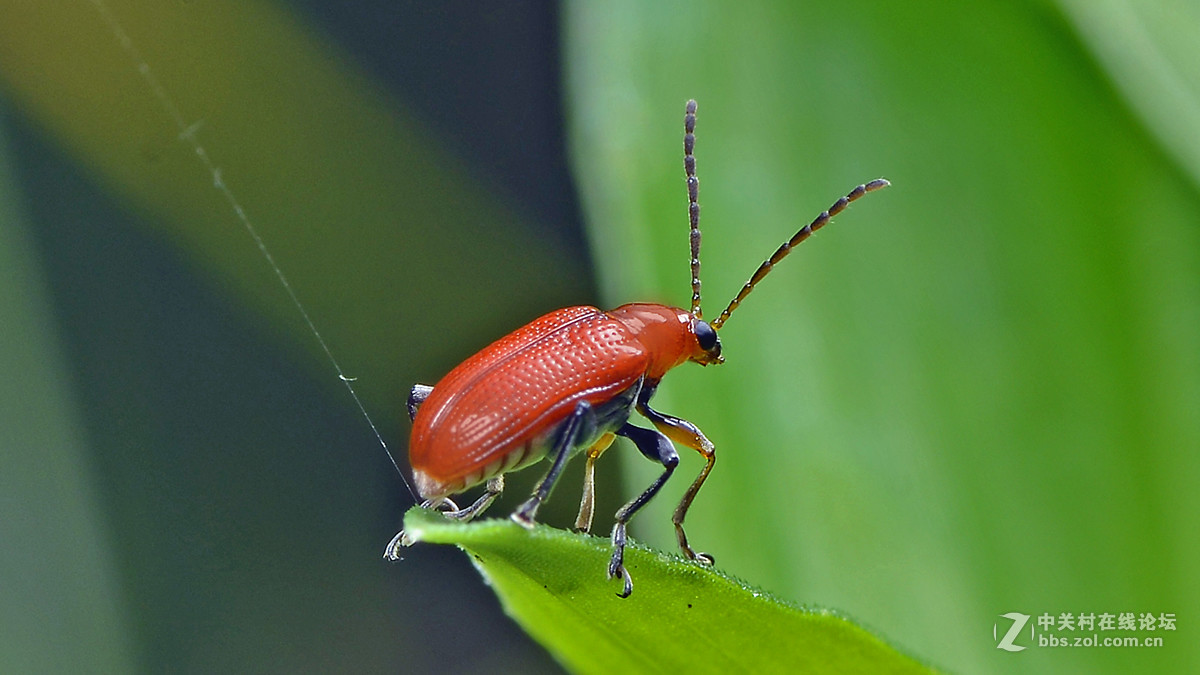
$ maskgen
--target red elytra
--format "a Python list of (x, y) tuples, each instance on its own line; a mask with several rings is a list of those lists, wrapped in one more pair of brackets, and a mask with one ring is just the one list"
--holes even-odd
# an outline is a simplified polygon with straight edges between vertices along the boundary
[(584, 400), (595, 410), (641, 381), (653, 385), (670, 369), (689, 359), (706, 362), (709, 356), (696, 344), (689, 312), (651, 304), (629, 304), (607, 312), (587, 306), (565, 308), (550, 313), (490, 345), (455, 368), (436, 385), (417, 411), (410, 443), (410, 461), (418, 491), (424, 499), (437, 499), (452, 495), (495, 476), (541, 459), (548, 448), (536, 446), (536, 438), (557, 426)]
[[(468, 521), (486, 509), (503, 490), (503, 475), (549, 457), (553, 464), (530, 498), (510, 516), (521, 525), (532, 526), (540, 502), (547, 498), (567, 461), (580, 451), (587, 455), (584, 490), (575, 528), (586, 531), (592, 522), (594, 462), (618, 435), (630, 439), (641, 453), (665, 467), (663, 472), (643, 493), (617, 511), (612, 534), (613, 552), (608, 569), (608, 578), (623, 578), (622, 598), (632, 593), (632, 580), (623, 563), (627, 521), (658, 492), (679, 463), (672, 441), (698, 451), (707, 462), (682, 499), (672, 518), (681, 550), (687, 558), (711, 565), (713, 558), (690, 548), (682, 525), (687, 511), (715, 463), (715, 447), (693, 423), (654, 410), (648, 403), (666, 372), (688, 360), (705, 365), (724, 362), (717, 331), (765, 275), (796, 246), (859, 197), (890, 184), (882, 178), (856, 187), (778, 248), (757, 270), (716, 320), (705, 322), (700, 311), (698, 183), (693, 152), (696, 103), (690, 100), (686, 106), (684, 147), (691, 230), (692, 304), (691, 311), (652, 303), (632, 303), (606, 312), (586, 305), (552, 311), (495, 342), (457, 366), (434, 386), (415, 385), (407, 404), (413, 424), (409, 455), (416, 487), (428, 508), (442, 507), (450, 517)], [(487, 491), (470, 506), (460, 509), (448, 497), (485, 482)], [(384, 557), (399, 560), (399, 548), (410, 543), (402, 531), (388, 545)], [(636, 409), (655, 429), (634, 426), (627, 421)]]

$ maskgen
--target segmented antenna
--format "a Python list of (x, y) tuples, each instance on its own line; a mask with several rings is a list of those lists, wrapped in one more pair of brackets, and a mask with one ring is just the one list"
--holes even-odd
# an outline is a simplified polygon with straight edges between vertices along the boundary
[(691, 314), (697, 318), (701, 318), (701, 289), (699, 256), (701, 240), (699, 225), (700, 207), (698, 203), (698, 188), (699, 182), (695, 172), (696, 164), (694, 154), (696, 113), (697, 105), (696, 100), (688, 100), (685, 111), (684, 161), (689, 201), (691, 267), (692, 298), (691, 305)]
[[(792, 249), (829, 222), (835, 216), (845, 209), (850, 203), (873, 191), (881, 189), (890, 185), (888, 181), (881, 178), (856, 187), (843, 197), (838, 200), (827, 210), (818, 215), (811, 223), (800, 230), (789, 240), (781, 245), (770, 258), (763, 262), (716, 320), (710, 324), (713, 329), (719, 329), (733, 312), (750, 293), (754, 288)], [(695, 260), (698, 241), (698, 232), (693, 228), (693, 272), (694, 277), (699, 264)], [(698, 279), (693, 282), (696, 295), (693, 302), (694, 306), (698, 304)]]

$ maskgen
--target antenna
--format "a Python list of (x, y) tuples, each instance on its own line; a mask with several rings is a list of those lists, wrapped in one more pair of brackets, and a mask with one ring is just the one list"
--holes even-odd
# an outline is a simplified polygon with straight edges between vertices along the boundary
[[(790, 253), (792, 249), (828, 223), (851, 203), (868, 193), (881, 189), (890, 185), (889, 181), (881, 178), (859, 185), (820, 214), (808, 225), (801, 229), (789, 240), (783, 243), (767, 260), (762, 263), (743, 287), (716, 320), (711, 323), (711, 327), (715, 330), (720, 328), (755, 287), (773, 268), (777, 264)], [(698, 263), (697, 256), (699, 237), (697, 226), (698, 208), (692, 200), (694, 209), (692, 242), (693, 252), (693, 286), (694, 292), (693, 309), (697, 309), (699, 300)], [(689, 189), (692, 189), (691, 176), (689, 172)], [(689, 110), (694, 110), (694, 103), (689, 103)], [(687, 143), (690, 132), (685, 138), (685, 148)]]
[(699, 256), (701, 240), (699, 225), (700, 207), (698, 203), (698, 179), (695, 173), (696, 164), (694, 154), (696, 113), (697, 104), (694, 99), (687, 102), (685, 111), (684, 162), (689, 200), (691, 267), (691, 278), (692, 290), (691, 313), (697, 319), (701, 318), (701, 289)]

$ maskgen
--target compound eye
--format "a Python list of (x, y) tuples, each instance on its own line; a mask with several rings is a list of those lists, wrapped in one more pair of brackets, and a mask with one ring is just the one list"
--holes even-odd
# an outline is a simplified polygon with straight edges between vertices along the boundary
[(700, 348), (706, 352), (712, 352), (714, 348), (718, 346), (718, 339), (716, 331), (706, 322), (702, 320), (696, 320), (693, 326), (693, 330)]

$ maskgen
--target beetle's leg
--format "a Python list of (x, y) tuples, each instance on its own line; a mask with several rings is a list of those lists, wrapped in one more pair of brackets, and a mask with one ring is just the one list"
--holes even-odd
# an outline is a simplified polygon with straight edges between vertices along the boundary
[(532, 527), (539, 506), (549, 495), (562, 472), (579, 438), (583, 433), (585, 425), (594, 427), (594, 413), (591, 405), (585, 401), (579, 401), (570, 415), (566, 420), (552, 453), (552, 465), (548, 472), (538, 484), (530, 498), (516, 509), (511, 516), (514, 521), (526, 527)]
[(699, 452), (706, 460), (706, 464), (686, 492), (673, 515), (672, 521), (675, 527), (678, 544), (687, 557), (707, 565), (713, 564), (713, 559), (711, 555), (693, 550), (689, 544), (683, 526), (683, 521), (692, 502), (715, 464), (715, 447), (694, 424), (686, 420), (657, 412), (649, 407), (647, 403), (649, 397), (644, 390), (638, 405), (638, 411), (650, 420), (658, 430), (674, 441)]
[(612, 535), (613, 552), (608, 570), (608, 578), (614, 578), (620, 575), (624, 581), (624, 590), (618, 596), (627, 597), (632, 593), (632, 579), (623, 565), (623, 554), (626, 543), (626, 525), (636, 512), (655, 496), (662, 486), (672, 474), (678, 464), (678, 455), (671, 441), (663, 434), (657, 431), (634, 426), (626, 423), (615, 433), (630, 439), (642, 454), (664, 466), (665, 470), (647, 489), (617, 512)]
[(605, 434), (587, 450), (583, 490), (580, 507), (575, 526), (575, 531), (586, 532), (590, 531), (594, 509), (594, 468), (596, 460), (611, 444), (616, 436), (611, 432)]
[(402, 548), (411, 545), (411, 542), (402, 529), (386, 546), (383, 557), (387, 561), (396, 562), (403, 559), (400, 552)]
[(413, 387), (407, 400), (407, 408), (410, 419), (410, 421), (415, 420), (418, 408), (433, 390), (432, 386), (421, 384), (415, 384)]
[(481, 514), (504, 490), (504, 478), (502, 474), (488, 480), (486, 484), (485, 493), (476, 500), (471, 506), (461, 509), (452, 510), (444, 513), (447, 517), (466, 522)]
[(595, 462), (601, 453), (589, 449), (586, 458), (583, 487), (580, 505), (574, 529), (578, 532), (589, 533), (593, 517), (595, 496), (594, 491), (594, 472)]
[[(474, 502), (471, 506), (460, 509), (452, 500), (445, 498), (438, 501), (432, 500), (427, 500), (421, 504), (421, 508), (432, 508), (441, 511), (446, 517), (464, 521), (469, 521), (483, 512), (502, 492), (504, 488), (503, 474), (487, 480), (485, 493)], [(401, 559), (400, 551), (402, 547), (410, 546), (413, 542), (402, 529), (385, 547), (384, 558), (390, 561), (397, 561)]]
[[(394, 562), (402, 560), (401, 549), (412, 545), (414, 541), (409, 537), (405, 530), (400, 530), (385, 547), (384, 558), (389, 561)], [(438, 510), (448, 515), (452, 512), (460, 510), (452, 500), (444, 499), (439, 501), (429, 500), (423, 501), (420, 508), (428, 508)]]
[(431, 499), (421, 502), (421, 508), (436, 510), (446, 514), (461, 510), (454, 501), (448, 498), (443, 498), (436, 500)]
[[(400, 553), (401, 548), (412, 545), (413, 541), (403, 529), (385, 546), (384, 558), (393, 562), (403, 559)], [(451, 499), (443, 498), (438, 500), (424, 500), (419, 507), (437, 510), (447, 515), (461, 510)]]

